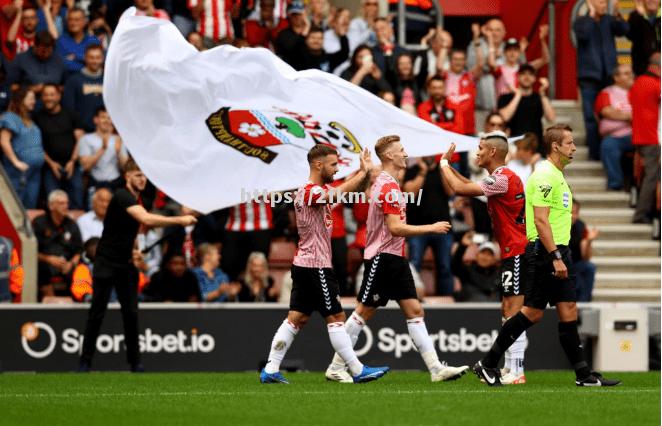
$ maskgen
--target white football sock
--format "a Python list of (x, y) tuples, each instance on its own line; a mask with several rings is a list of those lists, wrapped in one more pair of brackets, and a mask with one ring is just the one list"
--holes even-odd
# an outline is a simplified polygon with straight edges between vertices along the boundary
[(526, 332), (523, 332), (516, 340), (509, 349), (511, 353), (511, 371), (515, 374), (520, 375), (524, 373), (524, 366), (523, 368), (525, 351), (527, 344)]
[(290, 347), (298, 331), (298, 329), (286, 319), (278, 329), (272, 341), (271, 348), (269, 355), (268, 361), (265, 367), (265, 371), (271, 374), (279, 371), (281, 362), (284, 358), (287, 351)]
[(442, 367), (435, 350), (431, 339), (428, 333), (423, 317), (420, 317), (407, 320), (407, 326), (410, 337), (421, 355), (429, 371), (434, 374), (440, 371)]
[(346, 330), (344, 323), (338, 322), (327, 324), (330, 341), (337, 354), (342, 358), (349, 368), (350, 372), (353, 376), (359, 375), (363, 369), (363, 364), (358, 359), (353, 349), (353, 345), (351, 339)]
[[(352, 347), (354, 347), (362, 330), (365, 325), (365, 321), (355, 310), (346, 321), (345, 324), (345, 329), (351, 340)], [(331, 368), (335, 370), (343, 370), (345, 367), (345, 363), (338, 353), (335, 353), (331, 364)]]

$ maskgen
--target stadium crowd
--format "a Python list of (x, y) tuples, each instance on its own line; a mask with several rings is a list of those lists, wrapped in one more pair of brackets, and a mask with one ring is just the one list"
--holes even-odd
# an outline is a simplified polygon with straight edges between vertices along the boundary
[[(554, 122), (556, 115), (548, 95), (549, 81), (539, 75), (550, 60), (547, 24), (537, 28), (541, 55), (533, 59), (527, 52), (530, 40), (513, 38), (499, 17), (475, 23), (465, 30), (472, 35), (468, 46), (454, 44), (454, 34), (425, 22), (408, 22), (407, 41), (420, 44), (415, 50), (395, 43), (393, 13), (398, 1), (362, 0), (358, 16), (325, 0), (190, 0), (186, 2), (173, 0), (0, 0), (0, 141), (3, 167), (24, 208), (45, 210), (32, 221), (39, 244), (39, 299), (91, 300), (93, 259), (113, 189), (122, 186), (121, 170), (129, 155), (102, 102), (104, 56), (121, 12), (134, 4), (139, 14), (172, 21), (195, 49), (204, 50), (221, 44), (268, 48), (297, 70), (315, 68), (338, 75), (406, 111), (447, 130), (467, 135), (498, 130), (525, 137), (514, 144), (508, 165), (525, 181), (545, 154), (542, 147), (543, 121)], [(587, 0), (588, 14), (577, 19), (573, 29), (577, 40), (578, 74), (590, 159), (603, 162), (608, 175), (608, 190), (628, 190), (640, 180), (635, 222), (644, 223), (660, 216), (655, 201), (660, 175), (660, 151), (658, 132), (660, 92), (660, 0), (638, 0), (626, 21), (617, 9), (608, 10), (607, 0)], [(297, 232), (292, 205), (251, 202), (199, 217), (197, 225), (144, 231), (140, 237), (145, 256), (134, 260), (140, 272), (140, 295), (142, 301), (203, 302), (287, 302), (291, 280), (285, 266), (292, 258)], [(497, 301), (499, 249), (494, 243), (485, 200), (455, 196), (439, 172), (438, 157), (413, 159), (401, 181), (404, 191), (423, 193), (421, 204), (408, 206), (409, 223), (453, 222), (453, 233), (415, 237), (408, 240), (409, 258), (422, 296), (443, 296), (448, 301)], [(355, 204), (335, 207), (332, 240), (334, 267), (344, 296), (354, 295), (366, 237), (367, 204)], [(571, 246), (577, 266), (580, 301), (590, 301), (595, 273), (589, 246), (598, 233), (578, 219), (580, 200), (576, 200)], [(165, 214), (189, 213), (157, 188), (149, 186), (142, 204)], [(19, 302), (21, 268), (10, 250), (0, 267), (10, 269), (11, 292)], [(454, 156), (454, 168), (475, 180), (483, 177), (468, 153)], [(627, 36), (632, 42), (632, 65), (617, 64), (615, 36)], [(430, 14), (431, 2), (406, 2), (421, 15)], [(11, 298), (0, 291), (0, 301)]]

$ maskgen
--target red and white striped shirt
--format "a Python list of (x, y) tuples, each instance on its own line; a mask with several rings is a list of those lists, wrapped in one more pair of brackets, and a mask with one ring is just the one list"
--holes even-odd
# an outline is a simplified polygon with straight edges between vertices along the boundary
[(253, 201), (241, 204), (231, 207), (226, 227), (226, 231), (246, 232), (267, 230), (272, 229), (272, 210), (269, 202), (259, 201)]
[(299, 234), (299, 243), (293, 262), (296, 266), (312, 268), (332, 268), (331, 236), (333, 224), (331, 205), (325, 202), (317, 203), (322, 195), (332, 189), (329, 185), (322, 186), (309, 182), (298, 190), (294, 202), (296, 221)]
[(402, 222), (406, 223), (406, 203), (397, 181), (389, 174), (384, 171), (382, 171), (371, 188), (371, 202), (369, 207), (367, 225), (367, 241), (364, 256), (365, 259), (370, 259), (381, 253), (386, 253), (404, 257), (404, 250), (405, 238), (393, 236), (390, 232), (385, 221), (385, 215), (390, 214), (395, 214), (399, 215)]
[(234, 32), (231, 17), (231, 9), (235, 0), (189, 0), (189, 8), (192, 9), (201, 4), (202, 8), (197, 24), (197, 30), (202, 36), (213, 40), (218, 41), (224, 38), (234, 39)]

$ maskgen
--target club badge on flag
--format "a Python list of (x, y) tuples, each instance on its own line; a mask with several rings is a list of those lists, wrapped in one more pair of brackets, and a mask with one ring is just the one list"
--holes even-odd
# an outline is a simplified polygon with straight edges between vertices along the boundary
[(200, 53), (185, 40), (174, 25), (167, 21), (135, 15), (135, 8), (129, 8), (121, 18), (107, 55), (104, 80), (104, 100), (115, 126), (131, 154), (155, 185), (177, 201), (204, 213), (238, 204), (245, 193), (288, 190), (300, 186), (308, 177), (307, 151), (316, 144), (323, 143), (337, 147), (340, 159), (338, 178), (348, 175), (359, 167), (359, 153), (365, 147), (372, 149), (378, 138), (390, 134), (398, 134), (411, 158), (445, 152), (452, 141), (456, 143), (458, 151), (467, 151), (477, 146), (478, 139), (445, 131), (399, 109), (357, 86), (334, 75), (317, 70), (296, 71), (268, 50), (261, 48), (237, 49), (231, 46), (222, 46)]

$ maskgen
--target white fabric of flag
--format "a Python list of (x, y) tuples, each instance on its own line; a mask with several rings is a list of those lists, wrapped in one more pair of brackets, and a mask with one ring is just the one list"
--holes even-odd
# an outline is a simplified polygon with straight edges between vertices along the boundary
[(378, 138), (392, 134), (399, 135), (410, 158), (443, 153), (452, 141), (457, 144), (457, 151), (467, 151), (477, 147), (477, 139), (449, 132), (398, 109), (359, 87), (334, 75), (317, 70), (296, 71), (267, 49), (224, 46), (201, 52), (191, 46), (171, 22), (135, 15), (132, 7), (121, 18), (108, 52), (104, 80), (104, 101), (115, 125), (129, 151), (152, 182), (176, 201), (204, 213), (238, 204), (242, 201), (242, 191), (280, 191), (296, 188), (306, 181), (310, 170), (305, 155), (316, 142), (336, 146), (340, 155), (340, 170), (336, 177), (346, 176), (358, 168), (360, 151), (366, 146), (372, 150)]

